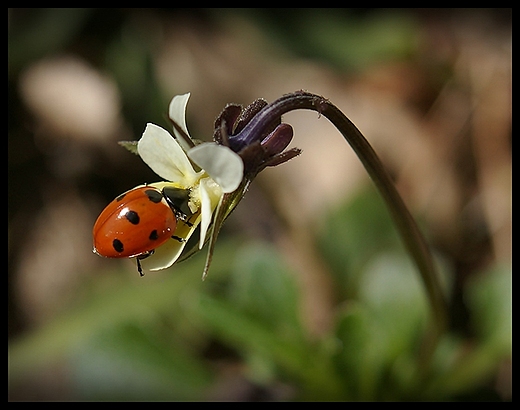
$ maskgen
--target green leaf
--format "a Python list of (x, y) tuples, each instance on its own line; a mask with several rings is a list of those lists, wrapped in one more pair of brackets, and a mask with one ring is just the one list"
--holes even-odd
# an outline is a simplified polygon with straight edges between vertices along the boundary
[(75, 349), (69, 360), (71, 367), (69, 371), (80, 393), (87, 400), (198, 400), (211, 381), (209, 370), (204, 367), (202, 362), (174, 339), (165, 342), (161, 339), (156, 326), (144, 326), (133, 323), (116, 325), (94, 335)]
[(384, 339), (378, 332), (377, 326), (374, 326), (374, 316), (361, 304), (355, 303), (350, 305), (341, 312), (337, 323), (336, 334), (340, 347), (334, 356), (333, 361), (338, 372), (342, 377), (349, 393), (348, 400), (373, 400), (383, 371), (384, 359), (384, 349), (381, 348), (384, 343)]
[(357, 283), (364, 267), (375, 254), (386, 249), (399, 249), (403, 248), (388, 212), (382, 199), (375, 189), (368, 187), (339, 208), (333, 211), (328, 215), (319, 239), (319, 248), (335, 274), (341, 289), (344, 289), (345, 295), (339, 295), (346, 297), (353, 296), (357, 287)]
[(325, 400), (344, 397), (329, 355), (311, 342), (305, 333), (301, 323), (298, 292), (295, 282), (282, 260), (280, 254), (270, 245), (257, 243), (239, 249), (233, 265), (228, 292), (214, 297), (201, 295), (198, 313), (208, 328), (223, 342), (233, 347), (252, 365), (249, 369), (250, 374), (255, 371), (260, 372), (250, 376), (256, 381), (282, 374), (301, 387), (302, 397)]
[(280, 255), (268, 244), (254, 243), (240, 249), (236, 257), (232, 271), (232, 282), (230, 292), (230, 299), (243, 311), (274, 329), (280, 329), (286, 332), (294, 332), (296, 337), (302, 337), (298, 305), (299, 300), (295, 281), (281, 259)]
[(470, 344), (464, 341), (456, 340), (452, 337), (445, 336), (441, 342), (435, 359), (436, 373), (424, 392), (425, 398), (443, 399), (473, 393), (480, 389), (482, 385), (496, 375), (497, 370), (503, 361), (511, 357), (512, 351), (512, 271), (510, 266), (499, 265), (481, 273), (470, 280), (465, 289), (465, 299), (469, 308), (473, 326), (477, 334), (477, 339)]
[(139, 156), (137, 148), (138, 142), (139, 141), (120, 141), (117, 143), (121, 146), (125, 148), (132, 153)]
[[(195, 326), (193, 318), (186, 318), (187, 303), (204, 287), (199, 277), (203, 260), (195, 258), (161, 274), (149, 274), (143, 278), (138, 278), (130, 261), (119, 262), (125, 269), (115, 272), (97, 272), (76, 305), (70, 307), (44, 325), (11, 342), (9, 346), (9, 374), (10, 386), (15, 386), (38, 374), (39, 370), (57, 363), (74, 367), (90, 360), (104, 361), (99, 357), (109, 357), (112, 361), (110, 366), (123, 366), (133, 372), (148, 372), (151, 381), (158, 377), (167, 385), (182, 386), (176, 380), (183, 379), (194, 388), (198, 388), (207, 380), (208, 374), (193, 357), (197, 346), (204, 346), (203, 335)], [(219, 255), (215, 260), (215, 277), (224, 266)], [(222, 243), (222, 255), (228, 259), (235, 246), (228, 248)], [(89, 376), (82, 376), (82, 370), (66, 367), (80, 378)], [(113, 377), (110, 383), (119, 384), (126, 382)], [(189, 398), (179, 393), (178, 398)], [(134, 379), (129, 379), (128, 383), (134, 383)], [(117, 260), (106, 261), (115, 264)]]
[(419, 330), (426, 320), (428, 313), (428, 305), (422, 283), (407, 255), (403, 253), (382, 253), (375, 256), (367, 266), (362, 275), (359, 286), (359, 299), (375, 313), (382, 323), (394, 337), (401, 340), (399, 346), (403, 343), (408, 344), (411, 337), (416, 336)]
[(199, 314), (221, 341), (232, 346), (247, 359), (254, 360), (254, 367), (250, 371), (261, 369), (262, 374), (252, 376), (256, 380), (262, 379), (266, 369), (273, 373), (273, 366), (290, 381), (301, 387), (300, 396), (309, 400), (337, 400), (344, 397), (343, 387), (339, 383), (329, 358), (321, 353), (308, 342), (298, 341), (286, 336), (280, 331), (273, 331), (267, 324), (252, 317), (238, 309), (236, 305), (231, 302), (202, 295), (200, 299), (200, 307)]
[(478, 333), (484, 343), (488, 344), (494, 348), (499, 353), (501, 352), (506, 354), (510, 352), (512, 348), (512, 270), (510, 266), (496, 266), (474, 278), (468, 285), (465, 297), (470, 308), (473, 326)]

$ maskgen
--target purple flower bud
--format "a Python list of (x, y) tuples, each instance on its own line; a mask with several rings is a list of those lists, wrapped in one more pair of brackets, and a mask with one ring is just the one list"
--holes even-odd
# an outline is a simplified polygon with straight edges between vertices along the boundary
[(262, 140), (261, 145), (264, 149), (265, 153), (270, 157), (279, 154), (286, 149), (293, 137), (293, 128), (289, 124), (283, 123), (275, 128), (267, 137)]
[(244, 164), (244, 177), (250, 180), (266, 167), (279, 165), (298, 155), (302, 151), (295, 148), (285, 151), (293, 137), (293, 128), (289, 125), (281, 122), (281, 115), (276, 104), (280, 100), (276, 101), (274, 106), (262, 99), (258, 99), (243, 109), (238, 105), (229, 103), (215, 121), (214, 141), (218, 144), (225, 145), (240, 155)]

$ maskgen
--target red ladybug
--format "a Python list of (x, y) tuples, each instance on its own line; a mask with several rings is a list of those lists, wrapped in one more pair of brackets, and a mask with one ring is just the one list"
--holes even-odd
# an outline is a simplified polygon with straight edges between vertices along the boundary
[[(187, 221), (187, 216), (178, 207), (187, 201), (190, 191), (174, 188), (166, 188), (162, 190), (149, 186), (142, 186), (133, 189), (119, 196), (114, 200), (102, 211), (93, 227), (93, 251), (101, 256), (112, 258), (137, 257), (139, 275), (143, 275), (139, 260), (151, 255), (155, 249), (165, 243), (172, 237), (177, 240), (183, 240), (174, 236), (177, 225), (177, 218)], [(174, 190), (174, 198), (167, 197), (165, 193), (167, 189)], [(183, 209), (189, 209), (185, 205)]]

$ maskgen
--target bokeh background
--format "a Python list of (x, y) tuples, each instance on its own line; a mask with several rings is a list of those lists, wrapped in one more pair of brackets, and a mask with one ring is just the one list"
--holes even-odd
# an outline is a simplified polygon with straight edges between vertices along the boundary
[[(248, 401), (349, 400), (511, 400), (511, 382), (511, 9), (183, 9), (8, 9), (8, 290), (9, 400), (225, 400)], [(355, 155), (332, 125), (312, 111), (291, 112), (283, 118), (296, 130), (292, 145), (304, 150), (299, 158), (260, 174), (221, 232), (209, 278), (201, 282), (204, 252), (168, 270), (139, 277), (132, 261), (103, 259), (91, 253), (91, 228), (98, 214), (118, 193), (158, 179), (144, 163), (116, 144), (120, 140), (138, 140), (148, 121), (167, 127), (166, 112), (171, 96), (191, 91), (187, 124), (193, 137), (211, 139), (214, 119), (228, 102), (247, 104), (260, 96), (270, 101), (299, 88), (323, 95), (337, 105), (363, 132), (390, 171), (403, 198), (422, 227), (442, 273), (450, 309), (450, 326), (429, 363), (421, 361), (420, 346), (429, 317), (422, 284), (398, 237), (383, 204)]]

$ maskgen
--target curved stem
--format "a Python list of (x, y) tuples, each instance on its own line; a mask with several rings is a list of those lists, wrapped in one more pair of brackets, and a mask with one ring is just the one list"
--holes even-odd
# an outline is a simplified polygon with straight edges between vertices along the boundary
[(423, 236), (396, 189), (388, 173), (373, 149), (359, 130), (338, 108), (325, 98), (308, 92), (301, 91), (286, 95), (270, 104), (260, 111), (246, 126), (239, 134), (258, 135), (262, 128), (271, 126), (284, 114), (295, 109), (306, 109), (316, 111), (331, 121), (341, 133), (357, 155), (381, 194), (391, 214), (404, 243), (415, 263), (421, 275), (433, 313), (435, 328), (433, 339), (429, 341), (432, 347), (424, 349), (428, 351), (434, 348), (437, 339), (447, 326), (447, 307), (430, 251)]

